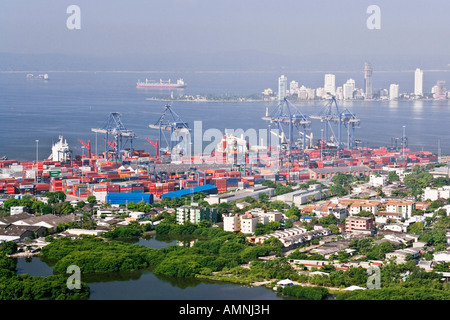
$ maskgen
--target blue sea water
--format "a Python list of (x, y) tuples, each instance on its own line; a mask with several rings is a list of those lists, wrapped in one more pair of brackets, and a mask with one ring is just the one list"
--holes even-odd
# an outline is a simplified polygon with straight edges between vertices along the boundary
[[(136, 81), (148, 78), (159, 80), (183, 78), (188, 85), (186, 89), (173, 91), (173, 95), (188, 94), (230, 94), (249, 95), (260, 92), (269, 87), (276, 91), (279, 74), (272, 72), (194, 72), (183, 74), (169, 73), (122, 72), (48, 72), (50, 81), (26, 80), (26, 72), (0, 73), (0, 155), (21, 161), (35, 160), (37, 148), (40, 160), (50, 155), (52, 145), (61, 134), (66, 139), (75, 155), (85, 153), (79, 140), (91, 141), (93, 150), (104, 151), (103, 136), (97, 135), (90, 129), (104, 127), (110, 112), (119, 112), (126, 128), (135, 132), (137, 136), (132, 147), (153, 153), (154, 149), (145, 138), (158, 139), (158, 131), (147, 126), (156, 123), (167, 102), (163, 101), (150, 101), (146, 98), (169, 98), (171, 91), (136, 89)], [(428, 150), (436, 153), (440, 144), (442, 154), (450, 154), (449, 122), (450, 118), (450, 106), (448, 101), (354, 101), (341, 103), (340, 108), (347, 108), (361, 118), (361, 127), (355, 131), (355, 137), (366, 142), (368, 146), (381, 146), (391, 144), (392, 138), (402, 136), (403, 125), (411, 150)], [(227, 129), (267, 129), (267, 123), (261, 119), (268, 107), (271, 111), (277, 104), (273, 102), (212, 103), (173, 101), (172, 107), (192, 128), (194, 121), (202, 121), (203, 131), (213, 127), (223, 132)], [(412, 73), (378, 73), (373, 85), (387, 89), (390, 83), (400, 83), (400, 92), (412, 90)], [(323, 72), (311, 73), (286, 73), (289, 81), (294, 80), (313, 88), (323, 86)], [(317, 114), (326, 102), (316, 101), (297, 104), (297, 108), (306, 116)], [(356, 79), (358, 87), (362, 87), (362, 74), (338, 73), (335, 78), (338, 85), (350, 78)], [(431, 87), (437, 79), (446, 79), (447, 73), (443, 72), (429, 75), (423, 88)], [(320, 137), (321, 122), (312, 121), (312, 130), (316, 138)], [(39, 140), (38, 146), (34, 140)]]

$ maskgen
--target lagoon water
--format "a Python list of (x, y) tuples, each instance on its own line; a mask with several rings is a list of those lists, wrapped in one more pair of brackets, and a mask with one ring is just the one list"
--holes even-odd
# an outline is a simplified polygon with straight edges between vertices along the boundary
[[(142, 271), (113, 273), (99, 275), (81, 276), (81, 280), (87, 282), (90, 289), (90, 300), (237, 300), (271, 300), (288, 299), (280, 296), (275, 292), (265, 287), (247, 287), (239, 285), (220, 282), (168, 277), (156, 275), (147, 269)], [(17, 258), (17, 274), (28, 274), (32, 276), (48, 276), (53, 274), (53, 267), (37, 257), (32, 258)], [(142, 239), (135, 243), (152, 248), (162, 248), (171, 245), (178, 245), (176, 240), (156, 240), (154, 237), (150, 239)]]

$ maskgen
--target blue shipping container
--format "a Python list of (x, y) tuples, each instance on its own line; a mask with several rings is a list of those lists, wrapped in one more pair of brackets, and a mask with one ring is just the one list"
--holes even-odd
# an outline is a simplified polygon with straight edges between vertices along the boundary
[(195, 187), (182, 189), (180, 190), (162, 194), (163, 199), (167, 197), (172, 198), (180, 198), (180, 197), (201, 192), (208, 194), (217, 194), (217, 187), (213, 185), (209, 184), (205, 184), (207, 185), (197, 186)]
[(131, 202), (139, 203), (137, 202), (153, 203), (154, 199), (152, 193), (136, 193), (131, 192), (129, 193), (107, 193), (105, 201), (111, 204), (125, 204)]

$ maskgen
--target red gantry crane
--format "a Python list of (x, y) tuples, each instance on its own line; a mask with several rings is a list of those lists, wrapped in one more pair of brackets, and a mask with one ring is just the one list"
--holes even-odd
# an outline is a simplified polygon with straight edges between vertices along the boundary
[(87, 144), (82, 140), (80, 139), (77, 140), (88, 150), (88, 158), (91, 159), (91, 144), (90, 139)]

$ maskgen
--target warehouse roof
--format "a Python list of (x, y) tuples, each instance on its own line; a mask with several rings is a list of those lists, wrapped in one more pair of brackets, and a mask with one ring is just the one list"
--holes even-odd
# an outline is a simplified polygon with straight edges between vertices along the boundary
[(368, 172), (373, 170), (368, 167), (364, 166), (344, 166), (342, 167), (333, 167), (321, 168), (317, 168), (309, 169), (312, 171), (316, 173), (331, 173), (338, 172), (342, 173), (353, 172), (359, 172), (363, 171)]

